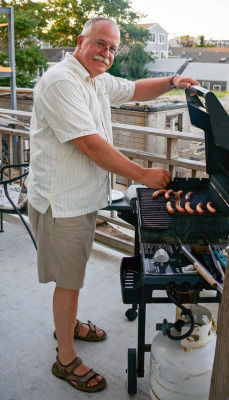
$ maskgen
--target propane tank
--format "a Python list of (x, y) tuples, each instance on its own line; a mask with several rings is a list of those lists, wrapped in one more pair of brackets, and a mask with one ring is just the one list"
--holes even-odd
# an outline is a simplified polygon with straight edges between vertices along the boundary
[[(213, 365), (216, 341), (216, 335), (213, 331), (213, 324), (212, 315), (210, 311), (204, 307), (193, 304), (185, 304), (184, 307), (192, 312), (195, 322), (195, 326), (190, 336), (185, 339), (179, 340), (172, 340), (166, 336), (160, 331), (154, 339), (151, 347), (150, 368), (150, 397), (154, 400), (208, 400), (209, 396), (211, 376)], [(190, 327), (184, 325), (179, 333), (174, 327), (171, 331), (174, 336), (181, 336), (188, 332)], [(183, 320), (186, 318), (181, 311), (183, 310), (176, 308), (176, 320)]]

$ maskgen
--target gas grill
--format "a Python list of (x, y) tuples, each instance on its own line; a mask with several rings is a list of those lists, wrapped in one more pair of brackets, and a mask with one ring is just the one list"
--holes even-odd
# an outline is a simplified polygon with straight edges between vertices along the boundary
[[(191, 206), (195, 211), (198, 203), (204, 203), (204, 214), (198, 214), (196, 210), (192, 216), (186, 212), (181, 214), (175, 209), (175, 195), (171, 195), (170, 200), (175, 213), (170, 215), (167, 210), (164, 195), (160, 195), (156, 198), (151, 197), (156, 190), (143, 187), (137, 187), (136, 207), (138, 244), (135, 257), (123, 257), (121, 265), (121, 286), (123, 302), (134, 306), (125, 313), (131, 321), (138, 316), (138, 355), (135, 349), (128, 349), (128, 394), (135, 394), (137, 390), (137, 377), (144, 377), (144, 353), (150, 350), (150, 345), (145, 344), (145, 321), (146, 303), (165, 303), (173, 301), (175, 304), (205, 302), (220, 302), (223, 283), (223, 275), (215, 269), (210, 259), (209, 244), (212, 251), (221, 253), (228, 244), (229, 232), (229, 116), (213, 93), (197, 86), (192, 86), (191, 89), (186, 90), (186, 94), (191, 123), (205, 132), (206, 170), (209, 178), (176, 178), (172, 180), (166, 189), (171, 189), (175, 192), (182, 190), (181, 205), (184, 209), (186, 193), (193, 192), (190, 198)], [(193, 257), (217, 283), (215, 296), (201, 297), (203, 289), (212, 290), (212, 285), (191, 266)], [(157, 250), (163, 250), (168, 257), (163, 263), (156, 259)], [(153, 293), (157, 290), (166, 290), (166, 297), (156, 297)], [(212, 202), (216, 211), (213, 215), (206, 208), (207, 202)], [(187, 255), (191, 255), (191, 262)], [(191, 97), (191, 92), (196, 94)], [(200, 100), (200, 95), (204, 100)]]

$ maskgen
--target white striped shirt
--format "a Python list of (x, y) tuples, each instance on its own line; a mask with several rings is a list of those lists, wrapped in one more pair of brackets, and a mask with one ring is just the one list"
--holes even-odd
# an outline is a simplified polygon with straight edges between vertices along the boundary
[(107, 206), (108, 192), (108, 172), (97, 166), (71, 143), (72, 139), (96, 133), (112, 144), (112, 137), (111, 114), (110, 106), (119, 107), (133, 97), (135, 89), (135, 83), (121, 78), (117, 78), (105, 73), (95, 78), (93, 85), (89, 74), (72, 54), (67, 54), (64, 60), (47, 71), (42, 77), (36, 86), (34, 92), (34, 101), (30, 131), (30, 165), (28, 199), (32, 206), (43, 214), (51, 204), (53, 217), (61, 218), (82, 215), (98, 210)]

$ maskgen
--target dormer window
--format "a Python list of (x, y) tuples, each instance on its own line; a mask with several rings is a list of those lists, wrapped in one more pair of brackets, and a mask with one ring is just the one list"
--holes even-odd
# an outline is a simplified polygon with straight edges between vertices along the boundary
[(225, 61), (229, 58), (227, 57), (223, 57), (219, 59), (219, 62), (227, 62)]

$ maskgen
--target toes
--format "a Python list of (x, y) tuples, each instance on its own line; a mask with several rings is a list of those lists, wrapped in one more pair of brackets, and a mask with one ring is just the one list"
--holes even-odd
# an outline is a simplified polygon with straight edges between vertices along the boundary
[(96, 335), (99, 337), (103, 336), (103, 330), (102, 330), (98, 328), (96, 328)]
[(99, 375), (98, 374), (95, 378), (97, 382), (101, 382), (103, 379), (103, 377)]
[(89, 387), (97, 385), (98, 383), (102, 381), (103, 378), (102, 377), (98, 375), (89, 382), (88, 382), (87, 386)]

